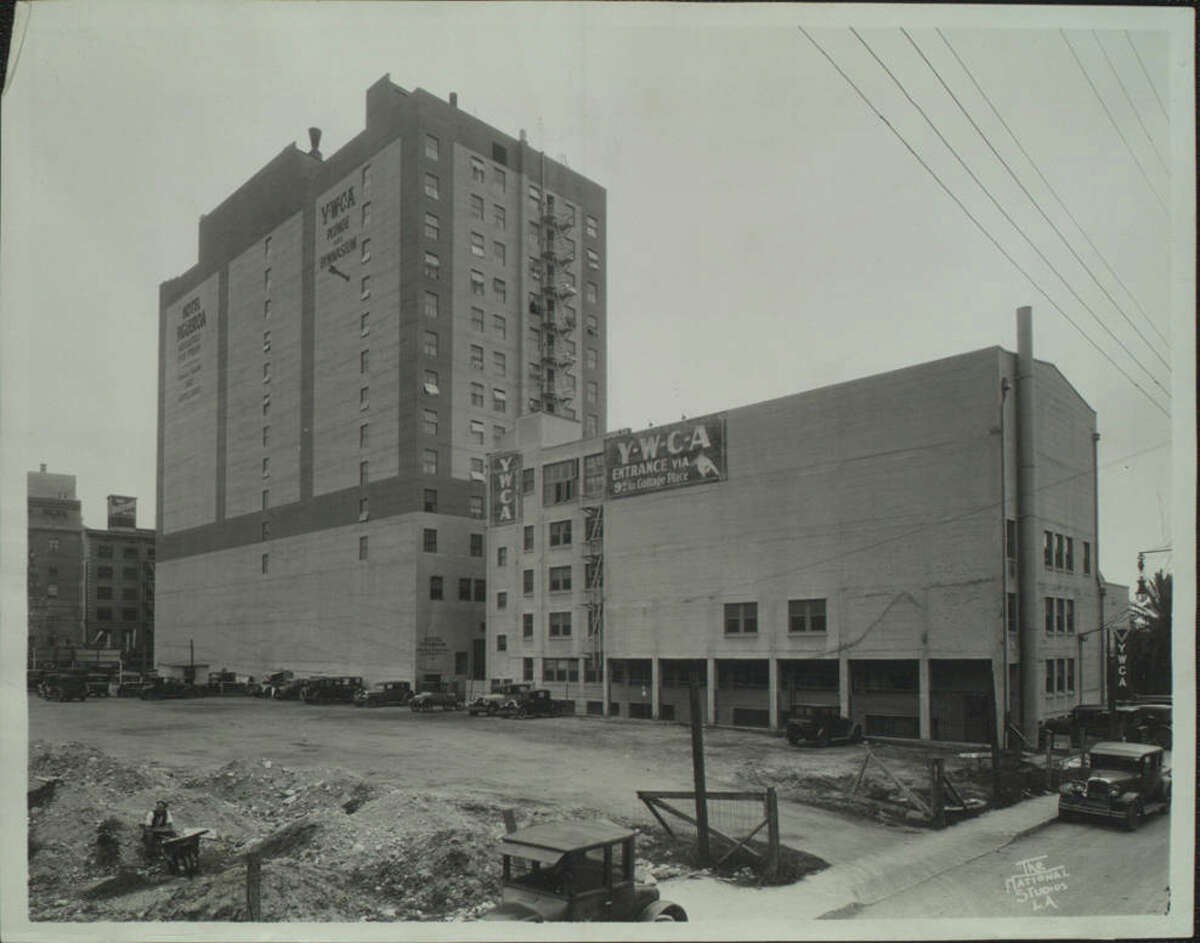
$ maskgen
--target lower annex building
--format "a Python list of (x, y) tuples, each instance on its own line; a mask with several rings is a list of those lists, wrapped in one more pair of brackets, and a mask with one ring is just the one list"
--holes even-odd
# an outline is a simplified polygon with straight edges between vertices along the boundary
[[(1054, 365), (1032, 359), (1030, 312), (1021, 309), (1018, 354), (995, 347), (647, 430), (580, 439), (578, 424), (545, 414), (523, 417), (490, 460), (487, 633), (490, 677), (532, 681), (573, 702), (578, 713), (683, 721), (689, 718), (689, 683), (700, 682), (706, 722), (778, 729), (794, 703), (835, 704), (869, 735), (984, 742), (1001, 726), (1004, 702), (1012, 725), (1034, 743), (1039, 721), (1102, 696), (1104, 598), (1098, 566), (1095, 413)], [(1125, 607), (1112, 589), (1111, 613)]]

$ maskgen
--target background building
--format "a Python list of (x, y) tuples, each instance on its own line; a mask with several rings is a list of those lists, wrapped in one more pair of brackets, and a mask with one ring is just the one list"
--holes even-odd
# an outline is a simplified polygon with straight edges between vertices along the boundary
[(87, 648), (95, 650), (118, 650), (123, 669), (138, 672), (150, 671), (154, 666), (155, 546), (155, 530), (136, 527), (136, 501), (132, 498), (110, 495), (108, 499), (108, 529), (84, 529), (86, 569), (85, 635)]
[[(1095, 414), (1054, 366), (1033, 360), (1028, 309), (1021, 310), (1018, 354), (992, 348), (658, 428), (575, 441), (561, 428), (540, 448), (518, 434), (493, 458), (488, 637), (498, 677), (531, 677), (578, 701), (576, 709), (622, 716), (687, 720), (689, 680), (704, 684), (707, 722), (777, 728), (795, 703), (833, 703), (871, 734), (984, 742), (1001, 726), (1006, 699), (1012, 724), (1034, 743), (1038, 721), (1099, 697), (1102, 633), (1082, 634), (1099, 626)], [(603, 678), (584, 661), (604, 655)], [(599, 609), (586, 587), (603, 583)], [(602, 534), (582, 530), (602, 519)]]
[(167, 665), (198, 661), (246, 673), (278, 668), (433, 682), (486, 677), (483, 619), (485, 456), (523, 411), (535, 409), (573, 417), (599, 432), (605, 426), (605, 190), (496, 129), (420, 89), (408, 92), (384, 77), (366, 92), (366, 130), (324, 160), (315, 128), (308, 154), (289, 146), (200, 222), (198, 264), (160, 289), (157, 660)]
[(27, 587), (28, 617), (28, 666), (35, 668), (55, 664), (69, 664), (74, 656), (74, 648), (83, 642), (84, 553), (81, 503), (76, 497), (76, 478), (72, 475), (48, 473), (43, 463), (38, 472), (27, 472), (28, 556)]

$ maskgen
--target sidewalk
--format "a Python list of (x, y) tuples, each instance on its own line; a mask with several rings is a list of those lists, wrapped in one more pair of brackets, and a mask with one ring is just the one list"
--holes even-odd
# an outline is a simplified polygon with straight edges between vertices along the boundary
[[(710, 879), (674, 879), (661, 882), (662, 895), (683, 905), (697, 922), (746, 921), (748, 906), (753, 914), (791, 922), (800, 919), (815, 919), (873, 904), (1005, 846), (1010, 842), (1055, 820), (1057, 812), (1057, 795), (1046, 795), (967, 820), (939, 831), (923, 831), (904, 835), (897, 841), (872, 851), (865, 848), (860, 854), (793, 885), (748, 890)], [(762, 939), (775, 938), (764, 925)], [(811, 851), (802, 841), (792, 846)]]

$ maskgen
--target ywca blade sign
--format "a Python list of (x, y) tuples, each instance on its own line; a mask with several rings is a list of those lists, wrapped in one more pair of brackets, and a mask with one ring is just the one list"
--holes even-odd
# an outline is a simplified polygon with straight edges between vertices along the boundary
[(520, 487), (521, 457), (519, 453), (511, 452), (491, 455), (491, 503), (493, 524), (503, 524), (513, 522), (521, 515), (521, 494)]
[(1129, 629), (1119, 629), (1114, 631), (1116, 646), (1116, 687), (1129, 689), (1129, 673), (1127, 644)]
[(607, 437), (605, 444), (607, 494), (609, 498), (622, 497), (726, 479), (725, 414), (716, 414), (631, 433), (620, 433)]

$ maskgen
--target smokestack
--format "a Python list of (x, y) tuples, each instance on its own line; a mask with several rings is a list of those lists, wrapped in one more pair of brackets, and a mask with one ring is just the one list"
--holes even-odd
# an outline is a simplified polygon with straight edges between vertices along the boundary
[(311, 146), (309, 155), (318, 160), (322, 160), (322, 155), (319, 149), (320, 142), (322, 133), (320, 128), (311, 126), (308, 130)]
[(452, 108), (457, 108), (458, 104), (458, 97), (456, 92), (451, 91), (449, 95), (449, 103)]

